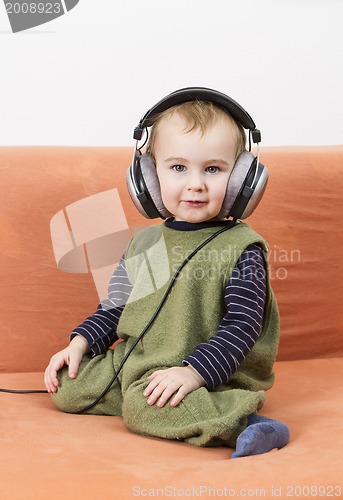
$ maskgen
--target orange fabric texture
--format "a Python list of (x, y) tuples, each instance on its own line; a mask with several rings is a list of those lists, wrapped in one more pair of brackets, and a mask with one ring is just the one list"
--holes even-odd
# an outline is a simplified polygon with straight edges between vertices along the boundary
[[(132, 500), (139, 491), (148, 498), (158, 495), (157, 488), (164, 489), (166, 498), (170, 486), (180, 492), (171, 498), (197, 498), (196, 493), (200, 487), (213, 488), (212, 492), (203, 488), (202, 498), (231, 498), (233, 489), (238, 496), (273, 499), (277, 491), (283, 492), (281, 497), (310, 498), (306, 488), (311, 487), (342, 485), (341, 445), (343, 436), (343, 408), (342, 393), (343, 359), (314, 360), (278, 362), (276, 366), (276, 381), (267, 398), (262, 414), (285, 422), (291, 428), (291, 441), (285, 448), (262, 455), (229, 460), (233, 450), (226, 448), (200, 448), (184, 443), (140, 436), (128, 431), (120, 417), (73, 415), (59, 413), (46, 395), (23, 395), (1, 394), (0, 419), (1, 423), (0, 480), (0, 498), (9, 499), (42, 500), (48, 498), (52, 500), (77, 499)], [(28, 388), (41, 386), (41, 374), (18, 374), (0, 374), (0, 386)], [(187, 495), (195, 487), (193, 496)], [(152, 490), (149, 497), (145, 490)], [(224, 496), (225, 487), (229, 493)]]
[[(269, 242), (272, 285), (279, 303), (281, 318), (281, 341), (276, 366), (276, 383), (269, 393), (262, 414), (284, 421), (291, 429), (291, 442), (286, 448), (265, 455), (228, 461), (232, 450), (225, 448), (201, 449), (187, 444), (137, 436), (127, 430), (120, 418), (67, 415), (56, 411), (47, 395), (16, 395), (0, 393), (0, 496), (8, 499), (83, 498), (128, 498), (158, 494), (156, 488), (174, 488), (174, 497), (185, 496), (193, 489), (193, 497), (211, 498), (225, 490), (265, 490), (264, 498), (293, 496), (308, 497), (307, 490), (293, 488), (338, 486), (343, 476), (339, 446), (343, 438), (342, 378), (343, 374), (342, 309), (342, 230), (343, 146), (329, 147), (296, 147), (264, 148), (261, 160), (269, 168), (270, 178), (265, 196), (255, 214), (246, 221)], [(106, 245), (114, 245), (113, 265), (124, 249), (129, 233), (156, 221), (147, 221), (137, 212), (126, 191), (125, 174), (133, 153), (131, 148), (3, 147), (0, 151), (0, 175), (2, 190), (0, 201), (0, 299), (2, 348), (0, 352), (0, 388), (43, 388), (42, 373), (52, 354), (66, 345), (70, 331), (96, 308), (102, 288), (98, 285), (112, 269), (107, 257), (100, 258)], [(118, 220), (109, 227), (105, 219), (101, 234), (79, 233), (84, 221), (77, 211), (81, 203), (93, 203), (100, 211), (107, 190), (115, 190), (114, 198), (119, 196)], [(63, 272), (63, 265), (75, 271), (75, 262), (72, 251), (81, 267), (77, 272)], [(63, 233), (64, 243), (57, 249), (54, 237)], [(88, 214), (85, 221), (95, 226)], [(164, 496), (173, 491), (164, 489)]]

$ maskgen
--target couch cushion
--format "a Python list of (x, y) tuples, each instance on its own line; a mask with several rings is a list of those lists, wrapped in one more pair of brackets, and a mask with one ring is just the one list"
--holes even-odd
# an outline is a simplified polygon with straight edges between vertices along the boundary
[(270, 246), (270, 262), (274, 288), (280, 309), (281, 319), (281, 339), (278, 360), (333, 357), (343, 356), (342, 328), (343, 324), (343, 288), (342, 284), (343, 266), (342, 252), (343, 242), (343, 232), (340, 227), (343, 214), (343, 145), (331, 147), (290, 147), (266, 148), (263, 152), (262, 161), (269, 167), (270, 179), (265, 196), (256, 212), (249, 220), (255, 229), (264, 235)]
[[(291, 429), (291, 441), (284, 449), (266, 454), (229, 460), (232, 450), (228, 448), (200, 448), (180, 442), (138, 436), (128, 430), (120, 417), (63, 414), (54, 408), (47, 394), (28, 395), (1, 394), (0, 419), (1, 424), (0, 491), (1, 498), (33, 500), (72, 498), (131, 499), (136, 496), (157, 496), (157, 488), (163, 489), (165, 497), (171, 490), (179, 493), (173, 497), (189, 495), (193, 488), (193, 499), (202, 491), (202, 498), (215, 497), (208, 488), (214, 488), (219, 496), (224, 496), (224, 489), (248, 495), (253, 498), (274, 498), (280, 490), (283, 497), (290, 496), (301, 498), (310, 497), (307, 487), (319, 488), (315, 497), (338, 496), (332, 488), (341, 484), (343, 470), (339, 446), (343, 441), (343, 402), (342, 397), (343, 359), (276, 362), (276, 385), (267, 394), (267, 400), (262, 413), (269, 417), (284, 421)], [(0, 387), (42, 388), (42, 373), (18, 374), (0, 374)], [(332, 493), (325, 496), (318, 491)]]

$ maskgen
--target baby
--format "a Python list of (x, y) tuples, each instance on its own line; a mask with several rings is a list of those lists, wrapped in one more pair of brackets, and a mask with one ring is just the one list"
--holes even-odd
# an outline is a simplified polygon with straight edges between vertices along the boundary
[[(133, 164), (128, 174), (128, 187), (136, 206), (145, 216), (165, 218), (162, 223), (149, 227), (133, 236), (110, 282), (108, 300), (101, 302), (96, 312), (73, 331), (69, 345), (52, 357), (45, 373), (45, 385), (60, 410), (78, 413), (86, 408), (89, 413), (122, 416), (128, 427), (142, 435), (181, 440), (200, 446), (227, 446), (236, 449), (233, 458), (263, 453), (285, 446), (290, 438), (286, 424), (257, 415), (265, 400), (265, 391), (271, 387), (274, 379), (273, 368), (279, 340), (279, 318), (277, 304), (269, 281), (266, 253), (268, 244), (241, 219), (250, 214), (262, 196), (266, 180), (266, 169), (245, 148), (246, 139), (244, 128), (249, 128), (254, 141), (259, 142), (259, 135), (250, 116), (229, 97), (209, 89), (195, 88), (177, 91), (161, 101), (145, 115), (134, 135), (139, 139), (144, 128), (152, 126), (146, 154), (136, 150)], [(94, 407), (88, 404), (98, 398), (106, 386), (106, 391)], [(118, 339), (122, 339), (113, 350), (110, 346)]]

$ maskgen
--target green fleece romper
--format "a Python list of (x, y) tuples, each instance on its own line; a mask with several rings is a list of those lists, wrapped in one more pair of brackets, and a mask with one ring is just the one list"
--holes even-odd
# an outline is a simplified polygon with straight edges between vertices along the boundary
[[(90, 413), (122, 416), (128, 427), (140, 434), (164, 438), (181, 440), (200, 446), (226, 445), (234, 448), (237, 437), (247, 427), (247, 416), (260, 410), (263, 404), (266, 390), (272, 386), (274, 378), (273, 367), (279, 341), (279, 318), (277, 305), (267, 275), (267, 295), (262, 332), (253, 348), (227, 383), (219, 386), (212, 390), (202, 387), (187, 395), (177, 407), (149, 405), (143, 393), (148, 384), (147, 376), (156, 370), (182, 365), (183, 359), (193, 352), (199, 343), (206, 342), (217, 333), (218, 327), (225, 313), (224, 291), (234, 267), (244, 249), (252, 243), (260, 244), (266, 257), (267, 246), (264, 240), (245, 223), (240, 223), (231, 229), (219, 235), (187, 263), (173, 287), (162, 309), (151, 327), (133, 351), (112, 387), (100, 403), (92, 409)], [(163, 223), (145, 229), (133, 237), (124, 256), (128, 276), (133, 287), (130, 297), (121, 315), (117, 331), (118, 337), (123, 339), (114, 350), (93, 358), (85, 356), (80, 366), (79, 373), (75, 380), (69, 380), (66, 368), (59, 372), (59, 391), (52, 396), (55, 403), (63, 411), (76, 412), (95, 400), (113, 375), (123, 357), (153, 315), (176, 270), (185, 258), (208, 237), (219, 230), (217, 226), (191, 231), (179, 231), (166, 227)]]

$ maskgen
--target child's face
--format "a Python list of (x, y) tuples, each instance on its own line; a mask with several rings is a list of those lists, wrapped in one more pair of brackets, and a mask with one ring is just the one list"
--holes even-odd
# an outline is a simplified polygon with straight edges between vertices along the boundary
[(178, 221), (197, 222), (207, 221), (217, 217), (221, 209), (225, 194), (229, 177), (235, 162), (236, 150), (236, 142), (229, 122), (219, 119), (202, 135), (200, 130), (196, 129), (190, 132), (185, 132), (185, 122), (176, 112), (171, 117), (160, 123), (157, 131), (154, 151), (157, 173), (160, 182), (162, 199), (166, 208)]

